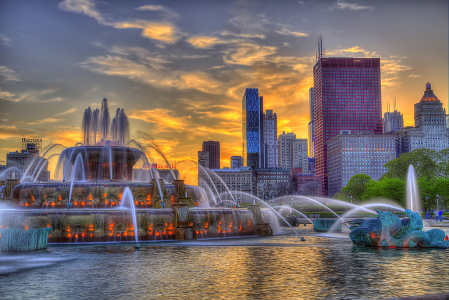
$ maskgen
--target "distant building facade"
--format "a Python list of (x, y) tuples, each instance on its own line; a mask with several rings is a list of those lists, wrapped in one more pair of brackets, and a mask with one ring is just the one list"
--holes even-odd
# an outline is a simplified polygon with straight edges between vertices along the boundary
[(327, 141), (339, 134), (341, 130), (350, 130), (355, 133), (382, 134), (381, 86), (380, 58), (325, 58), (322, 54), (322, 43), (320, 43), (318, 59), (313, 69), (314, 83), (314, 95), (313, 99), (314, 105), (315, 150), (316, 168), (316, 174), (320, 176), (322, 181), (323, 196), (328, 195), (328, 167), (327, 160), (328, 154)]
[(291, 142), (291, 164), (290, 169), (297, 168), (302, 168), (303, 172), (304, 173), (308, 173), (309, 168), (308, 165), (308, 143), (307, 139), (293, 139)]
[(267, 110), (263, 115), (263, 138), (264, 144), (265, 168), (278, 168), (278, 151), (277, 128), (277, 115), (271, 110)]
[(359, 134), (341, 134), (327, 141), (328, 155), (329, 185), (329, 197), (333, 197), (338, 192), (345, 186), (352, 176), (359, 174), (364, 174), (368, 175), (374, 180), (379, 180), (382, 175), (387, 171), (384, 165), (389, 161), (396, 158), (395, 139), (395, 134), (386, 134), (382, 135), (372, 134), (367, 135)]
[(243, 167), (243, 163), (242, 158), (241, 156), (231, 156), (230, 163), (231, 169), (238, 169)]
[(202, 145), (202, 151), (208, 151), (209, 153), (209, 168), (212, 169), (219, 169), (220, 167), (220, 142), (218, 141), (204, 141)]
[(292, 133), (285, 133), (285, 130), (283, 133), (279, 135), (278, 142), (278, 167), (282, 169), (291, 169), (292, 167), (292, 140), (296, 140), (296, 134)]
[(254, 180), (255, 184), (253, 193), (259, 198), (266, 200), (274, 198), (281, 195), (290, 194), (291, 192), (291, 184), (290, 169), (255, 169), (255, 176)]
[[(208, 176), (203, 172), (199, 174), (199, 179), (198, 183), (200, 187), (203, 187), (208, 195), (209, 201), (211, 205), (215, 205), (214, 198), (217, 202), (217, 205), (221, 205), (220, 201), (220, 197), (223, 199), (232, 199), (223, 183), (224, 182), (231, 192), (234, 198), (237, 203), (252, 203), (251, 196), (244, 194), (247, 193), (252, 194), (253, 186), (252, 187), (253, 179), (253, 172), (249, 166), (237, 169), (231, 169), (227, 168), (219, 169), (211, 169)], [(224, 202), (224, 206), (232, 206), (232, 203)], [(217, 192), (223, 196), (218, 197)], [(221, 183), (220, 177), (223, 181)]]
[(314, 117), (314, 89), (313, 87), (309, 89), (309, 111), (310, 121), (308, 124), (308, 151), (308, 155), (310, 158), (314, 158), (315, 152), (314, 153), (315, 138)]
[[(9, 152), (6, 157), (6, 169), (5, 179), (21, 179), (25, 174), (30, 177), (30, 180), (34, 181), (35, 177), (31, 178), (31, 176), (37, 176), (36, 182), (48, 182), (50, 179), (50, 173), (48, 170), (48, 160), (39, 156), (39, 149), (36, 148), (36, 144), (29, 142), (32, 139), (22, 139), (23, 145), (21, 151)], [(41, 144), (43, 140), (38, 139)]]
[(198, 151), (198, 165), (202, 166), (204, 168), (210, 169), (209, 158), (209, 152), (207, 151)]
[(395, 132), (403, 128), (404, 128), (403, 114), (402, 114), (398, 111), (395, 110), (394, 112), (385, 112), (383, 120), (383, 133)]
[(396, 138), (397, 156), (403, 153), (409, 152), (421, 148), (425, 148), (440, 151), (449, 147), (449, 130), (447, 127), (446, 112), (441, 101), (436, 97), (431, 88), (431, 83), (426, 83), (426, 89), (423, 96), (419, 102), (415, 104), (415, 112), (414, 116), (415, 122), (415, 127), (407, 127), (396, 132)]
[(264, 165), (263, 144), (264, 146), (263, 135), (263, 97), (258, 95), (258, 88), (247, 88), (243, 96), (242, 103), (242, 157), (244, 166), (249, 166), (254, 169)]
[(321, 196), (321, 177), (314, 174), (305, 174), (301, 172), (292, 174), (292, 179), (293, 185), (295, 192), (295, 194), (300, 195), (317, 196)]

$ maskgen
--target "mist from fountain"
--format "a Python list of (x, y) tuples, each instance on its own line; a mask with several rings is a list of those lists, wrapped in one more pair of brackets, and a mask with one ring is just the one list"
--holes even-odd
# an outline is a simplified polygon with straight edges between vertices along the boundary
[(214, 189), (221, 203), (222, 201), (220, 194), (215, 186), (215, 185), (211, 178), (208, 174), (208, 173), (205, 169), (204, 167), (199, 164), (197, 164), (203, 171), (205, 173)]
[(295, 212), (299, 213), (302, 217), (306, 218), (312, 225), (313, 223), (314, 222), (310, 220), (306, 215), (299, 211), (293, 208), (288, 206), (289, 205), (285, 205), (283, 206), (275, 206), (277, 207), (284, 208), (290, 210), (290, 212)]
[(53, 148), (57, 146), (61, 146), (65, 148), (63, 145), (59, 144), (54, 144), (56, 145), (51, 145), (43, 154), (40, 158), (40, 159), (37, 165), (34, 170), (30, 179), (30, 181), (33, 179), (36, 171), (39, 167), (41, 163), (48, 151), (49, 151)]
[[(298, 198), (305, 199), (309, 201), (311, 201), (317, 204), (318, 204), (323, 207), (327, 210), (331, 212), (345, 224), (349, 227), (349, 226), (344, 219), (343, 219), (336, 213), (331, 209), (325, 205), (316, 200), (313, 199), (308, 197), (296, 195), (292, 195), (292, 198)], [(298, 201), (300, 200), (295, 200)]]
[(6, 173), (10, 171), (20, 171), (20, 168), (13, 166), (11, 167), (9, 167), (2, 172), (0, 174), (0, 180), (6, 180), (4, 179), (2, 178), (5, 177), (6, 177)]
[[(216, 198), (213, 193), (209, 186), (210, 185), (204, 184), (206, 185), (202, 185), (205, 187), (206, 193), (207, 195), (208, 193), (208, 197), (210, 197), (213, 201), (216, 206), (218, 206), (218, 204)], [(200, 180), (204, 181), (201, 177)], [(199, 185), (201, 184), (199, 183), (198, 183)]]
[(235, 202), (235, 199), (232, 194), (227, 185), (220, 176), (219, 177), (216, 173), (209, 169), (212, 174), (222, 183), (231, 197), (234, 202)]
[(134, 230), (134, 234), (136, 243), (138, 243), (138, 237), (137, 222), (136, 213), (132, 191), (128, 188), (130, 187), (126, 187), (124, 190), (120, 207), (121, 209), (125, 209), (127, 208), (125, 203), (128, 202), (130, 205), (130, 209), (132, 214), (132, 218)]
[(420, 212), (422, 208), (421, 207), (420, 199), (418, 189), (416, 177), (416, 174), (414, 170), (413, 165), (410, 165), (408, 169), (407, 177), (406, 204), (406, 208), (407, 208), (414, 212)]
[(39, 178), (39, 176), (41, 172), (46, 164), (48, 165), (49, 160), (53, 157), (55, 156), (59, 156), (61, 154), (54, 154), (52, 155), (43, 163), (38, 172), (34, 178), (34, 182), (36, 182), (37, 178)]
[(302, 238), (290, 224), (289, 222), (272, 207), (269, 205), (264, 201), (253, 195), (246, 192), (239, 192), (255, 200), (260, 202), (272, 211), (286, 223), (293, 231), (298, 237), (298, 238), (302, 239)]

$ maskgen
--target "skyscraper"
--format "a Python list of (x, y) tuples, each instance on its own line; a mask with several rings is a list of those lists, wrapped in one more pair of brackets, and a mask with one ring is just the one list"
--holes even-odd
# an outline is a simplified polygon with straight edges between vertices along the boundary
[(296, 168), (302, 168), (302, 173), (308, 173), (308, 151), (307, 146), (308, 142), (307, 139), (293, 139), (291, 142), (291, 169)]
[(390, 113), (390, 105), (388, 101), (387, 105), (387, 109), (388, 111), (384, 113), (383, 124), (383, 133), (394, 132), (404, 128), (403, 116), (400, 112), (396, 110), (396, 97), (394, 100), (394, 111)]
[(258, 95), (258, 88), (247, 88), (243, 96), (242, 103), (242, 154), (244, 166), (249, 166), (254, 169), (255, 168), (264, 167), (263, 142), (263, 97)]
[(403, 116), (399, 111), (395, 110), (394, 112), (386, 112), (384, 113), (383, 124), (383, 133), (393, 132), (401, 129), (404, 128)]
[(267, 110), (263, 115), (263, 134), (264, 146), (265, 168), (278, 168), (278, 151), (277, 128), (277, 115), (271, 110)]
[(324, 58), (322, 54), (322, 44), (320, 41), (317, 61), (313, 69), (314, 79), (315, 156), (316, 174), (322, 177), (323, 196), (328, 196), (327, 141), (339, 134), (341, 130), (349, 130), (354, 133), (382, 133), (381, 129), (382, 125), (381, 98), (380, 63), (380, 58)]
[(292, 140), (296, 140), (296, 135), (293, 133), (287, 133), (286, 135), (285, 130), (283, 133), (279, 135), (278, 144), (278, 167), (284, 169), (291, 169), (292, 167)]
[(407, 127), (397, 132), (396, 133), (396, 143), (397, 155), (417, 149), (424, 148), (440, 151), (449, 147), (449, 130), (446, 124), (446, 112), (441, 101), (438, 98), (433, 92), (430, 83), (427, 83), (425, 92), (420, 101), (415, 104), (415, 112), (414, 116), (415, 122), (415, 127)]
[(308, 155), (310, 158), (314, 158), (315, 156), (314, 148), (315, 140), (314, 116), (314, 89), (312, 86), (309, 90), (309, 113), (310, 121), (308, 124)]
[(220, 169), (220, 142), (218, 141), (203, 141), (202, 149), (203, 153), (204, 151), (208, 151), (209, 153), (209, 168), (212, 169)]

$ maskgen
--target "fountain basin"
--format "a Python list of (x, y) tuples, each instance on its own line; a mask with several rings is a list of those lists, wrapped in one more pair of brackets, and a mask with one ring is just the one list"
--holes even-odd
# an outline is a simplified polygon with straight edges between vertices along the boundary
[[(15, 227), (23, 229), (28, 229), (53, 227), (48, 239), (48, 243), (114, 242), (123, 241), (135, 241), (133, 219), (128, 209), (30, 209), (26, 210), (18, 209), (1, 212), (0, 228)], [(269, 223), (264, 223), (263, 219), (256, 222), (252, 211), (245, 209), (194, 209), (189, 210), (189, 223), (185, 225), (193, 229), (193, 239), (248, 236), (260, 234), (271, 235)], [(176, 214), (174, 209), (136, 209), (138, 241), (171, 240), (177, 239), (176, 234), (177, 227), (176, 220)]]

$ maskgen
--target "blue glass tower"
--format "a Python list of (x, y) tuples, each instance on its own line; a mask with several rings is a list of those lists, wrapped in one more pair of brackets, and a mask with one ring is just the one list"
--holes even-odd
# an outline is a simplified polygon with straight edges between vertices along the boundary
[(252, 168), (263, 168), (264, 166), (263, 136), (263, 97), (259, 97), (257, 88), (247, 88), (243, 96), (242, 103), (242, 154), (244, 166), (249, 166)]

